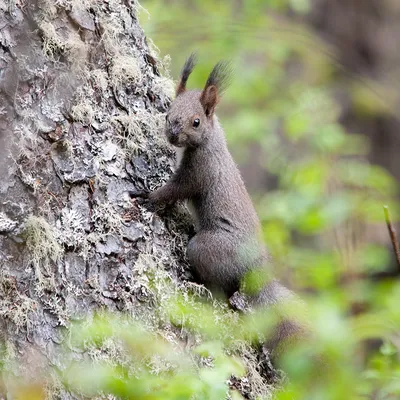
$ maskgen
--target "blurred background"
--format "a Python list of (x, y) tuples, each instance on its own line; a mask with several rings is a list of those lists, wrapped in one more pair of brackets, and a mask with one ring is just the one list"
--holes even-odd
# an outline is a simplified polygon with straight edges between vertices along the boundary
[[(387, 305), (400, 301), (399, 275), (400, 269), (393, 251), (382, 207), (388, 204), (394, 226), (399, 222), (400, 134), (399, 108), (400, 104), (400, 2), (396, 0), (248, 0), (225, 1), (205, 0), (142, 0), (141, 20), (147, 36), (152, 39), (176, 80), (186, 57), (193, 51), (198, 51), (199, 63), (189, 80), (189, 88), (201, 88), (214, 64), (221, 59), (231, 59), (234, 69), (233, 81), (218, 109), (218, 114), (226, 133), (230, 149), (239, 165), (262, 220), (265, 241), (273, 257), (277, 276), (298, 292), (312, 295), (316, 302), (330, 304), (321, 311), (321, 326), (334, 326), (329, 319), (333, 309), (342, 317), (373, 315), (378, 319), (391, 308)], [(381, 379), (399, 379), (398, 353), (399, 341), (382, 331), (373, 333), (377, 340), (360, 341), (356, 361), (361, 368), (376, 372), (391, 357), (396, 358), (397, 366), (376, 374)], [(398, 312), (393, 308), (388, 320), (399, 328)]]

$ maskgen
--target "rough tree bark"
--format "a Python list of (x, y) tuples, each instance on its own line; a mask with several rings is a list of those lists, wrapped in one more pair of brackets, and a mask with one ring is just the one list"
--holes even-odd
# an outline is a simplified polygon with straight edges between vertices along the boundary
[[(29, 373), (29, 364), (35, 362), (35, 374), (50, 364), (62, 369), (64, 365), (60, 349), (67, 336), (70, 322), (83, 317), (100, 308), (112, 311), (124, 311), (144, 320), (149, 326), (158, 324), (155, 309), (160, 299), (148, 288), (149, 275), (167, 277), (181, 287), (187, 275), (184, 254), (187, 226), (183, 218), (162, 218), (141, 208), (129, 199), (126, 191), (145, 188), (151, 190), (167, 179), (173, 168), (174, 152), (166, 143), (161, 132), (164, 115), (170, 101), (171, 81), (159, 74), (163, 66), (147, 42), (137, 18), (138, 3), (134, 0), (68, 0), (54, 1), (0, 0), (0, 169), (2, 175), (0, 189), (0, 299), (1, 330), (7, 353), (17, 355), (20, 375)], [(60, 389), (58, 398), (67, 399), (73, 396)]]
[(0, 309), (2, 330), (8, 351), (20, 354), (21, 368), (35, 355), (35, 364), (39, 353), (44, 356), (43, 362), (61, 367), (58, 348), (66, 333), (59, 328), (99, 307), (113, 311), (122, 310), (134, 313), (151, 313), (151, 294), (146, 292), (146, 272), (155, 265), (174, 278), (183, 273), (182, 251), (185, 237), (158, 217), (132, 204), (125, 192), (137, 188), (152, 188), (169, 176), (173, 162), (173, 152), (162, 139), (160, 122), (169, 103), (168, 80), (160, 76), (159, 66), (138, 23), (136, 12), (138, 5), (135, 1), (60, 1), (56, 7), (52, 1), (26, 2), (0, 1), (1, 150), (0, 277)]

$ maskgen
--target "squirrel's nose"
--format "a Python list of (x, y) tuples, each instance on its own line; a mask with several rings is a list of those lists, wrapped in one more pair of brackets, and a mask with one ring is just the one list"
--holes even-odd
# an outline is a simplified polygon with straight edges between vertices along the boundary
[(171, 136), (176, 137), (174, 136), (178, 136), (181, 130), (181, 129), (180, 125), (176, 124), (172, 124), (174, 125), (171, 125), (169, 131), (170, 129), (170, 132)]

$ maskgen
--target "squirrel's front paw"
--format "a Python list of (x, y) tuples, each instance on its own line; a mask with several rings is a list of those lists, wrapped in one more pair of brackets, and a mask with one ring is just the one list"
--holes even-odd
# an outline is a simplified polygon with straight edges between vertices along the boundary
[(128, 191), (130, 197), (136, 199), (148, 199), (150, 192), (149, 192), (145, 190), (132, 190)]
[(154, 202), (149, 198), (150, 192), (143, 190), (140, 190), (136, 191), (129, 191), (129, 195), (134, 202), (135, 203), (146, 208), (149, 211), (154, 212), (156, 211), (156, 207)]
[(152, 212), (156, 212), (157, 211), (157, 207), (155, 203), (148, 199), (139, 199), (141, 200), (137, 203), (143, 206), (148, 211)]
[(154, 212), (158, 211), (157, 210), (156, 204), (150, 200), (145, 198), (136, 198), (135, 201), (135, 203), (139, 205), (144, 207), (147, 211)]

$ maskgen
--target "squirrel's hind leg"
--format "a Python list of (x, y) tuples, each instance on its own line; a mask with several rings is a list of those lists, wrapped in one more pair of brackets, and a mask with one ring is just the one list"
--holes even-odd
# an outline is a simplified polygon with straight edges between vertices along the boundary
[(245, 272), (246, 267), (239, 262), (237, 254), (238, 243), (235, 238), (225, 232), (211, 231), (200, 231), (190, 240), (187, 249), (187, 253), (188, 259), (196, 279), (212, 291), (217, 291), (222, 292), (229, 297), (239, 289), (240, 282)]

